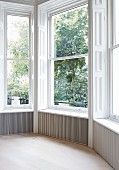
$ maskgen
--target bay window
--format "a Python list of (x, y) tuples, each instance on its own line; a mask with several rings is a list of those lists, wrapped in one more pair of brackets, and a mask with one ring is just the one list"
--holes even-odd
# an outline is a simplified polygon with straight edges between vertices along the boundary
[(6, 44), (7, 44), (6, 49), (6, 56), (5, 60), (6, 70), (7, 75), (6, 76), (6, 101), (6, 105), (17, 107), (21, 106), (22, 105), (29, 105), (30, 103), (30, 63), (31, 65), (30, 58), (30, 16), (26, 16), (22, 14), (17, 14), (10, 12), (6, 14), (6, 37), (7, 41)]
[(0, 57), (0, 72), (3, 74), (0, 74), (0, 85), (1, 83), (0, 89), (1, 93), (0, 100), (0, 110), (19, 108), (31, 108), (32, 101), (33, 77), (32, 69), (33, 63), (32, 57), (33, 55), (32, 40), (33, 36), (32, 31), (32, 26), (33, 22), (32, 21), (33, 7), (30, 6), (4, 2), (0, 2), (0, 35), (1, 39), (0, 40), (1, 44)]
[(87, 108), (88, 106), (88, 5), (84, 3), (80, 5), (80, 2), (79, 5), (80, 6), (67, 9), (64, 11), (61, 10), (59, 13), (54, 12), (56, 13), (49, 14), (49, 54), (50, 54), (48, 58), (49, 70), (50, 70), (48, 74), (50, 86), (49, 91), (48, 91), (50, 95), (48, 104), (50, 107), (52, 106), (56, 108), (78, 108)]
[(24, 105), (29, 104), (30, 79), (29, 77), (30, 69), (30, 64), (29, 43), (30, 45), (29, 40), (30, 35), (29, 30), (29, 23), (30, 17), (28, 16), (21, 15), (9, 13), (6, 15), (6, 19), (7, 27), (6, 25), (7, 31), (6, 30), (7, 35), (6, 37), (7, 39), (6, 54), (7, 54), (6, 59), (6, 63), (5, 63), (7, 72), (6, 70), (7, 75), (6, 76), (7, 80), (4, 81), (8, 84), (6, 84), (6, 88), (7, 96), (6, 95), (7, 101), (7, 105), (9, 105), (17, 107), (21, 105)]

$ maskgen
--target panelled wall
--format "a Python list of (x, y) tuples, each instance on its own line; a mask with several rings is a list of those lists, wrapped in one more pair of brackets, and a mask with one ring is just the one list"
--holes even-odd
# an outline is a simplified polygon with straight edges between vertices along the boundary
[(83, 144), (88, 145), (88, 119), (76, 117), (71, 116), (67, 116), (56, 114), (49, 113), (39, 112), (39, 116), (38, 120), (39, 124), (39, 134), (45, 135), (56, 138), (61, 139), (78, 143), (82, 143)]
[(94, 147), (95, 151), (103, 157), (115, 170), (119, 170), (119, 134), (118, 134), (103, 126), (96, 122), (94, 122)]
[(33, 112), (20, 112), (18, 113), (0, 113), (0, 135), (8, 135), (12, 134), (25, 133), (29, 133), (33, 132)]

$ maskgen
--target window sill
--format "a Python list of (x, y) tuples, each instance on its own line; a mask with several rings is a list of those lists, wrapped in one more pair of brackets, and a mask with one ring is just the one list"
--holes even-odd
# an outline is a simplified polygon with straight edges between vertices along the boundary
[(94, 119), (94, 121), (105, 127), (110, 130), (116, 133), (117, 134), (119, 134), (119, 123), (111, 121), (110, 119)]
[(0, 115), (2, 113), (15, 113), (28, 112), (33, 112), (33, 109), (8, 109), (10, 110), (6, 110), (0, 111)]
[(50, 113), (51, 114), (62, 115), (66, 116), (75, 117), (81, 118), (88, 119), (88, 112), (86, 111), (80, 111), (82, 110), (78, 111), (67, 110), (53, 109), (41, 109), (43, 110), (39, 110), (39, 112)]

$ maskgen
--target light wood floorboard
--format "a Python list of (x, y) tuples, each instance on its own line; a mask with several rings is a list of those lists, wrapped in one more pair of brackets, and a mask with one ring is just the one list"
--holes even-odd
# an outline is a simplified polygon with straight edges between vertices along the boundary
[(105, 161), (97, 154), (91, 149), (86, 146), (82, 145), (55, 139), (43, 136), (31, 134), (26, 134), (22, 135), (0, 136), (0, 170), (114, 170), (108, 165), (109, 164)]

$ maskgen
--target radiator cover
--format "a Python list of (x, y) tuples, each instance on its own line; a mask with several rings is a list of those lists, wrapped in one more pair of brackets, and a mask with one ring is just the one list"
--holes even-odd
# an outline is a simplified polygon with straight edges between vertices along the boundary
[(88, 145), (88, 119), (76, 117), (71, 116), (67, 116), (55, 114), (49, 113), (39, 112), (38, 123), (39, 121), (39, 134), (45, 135), (56, 138), (79, 143), (83, 144)]

